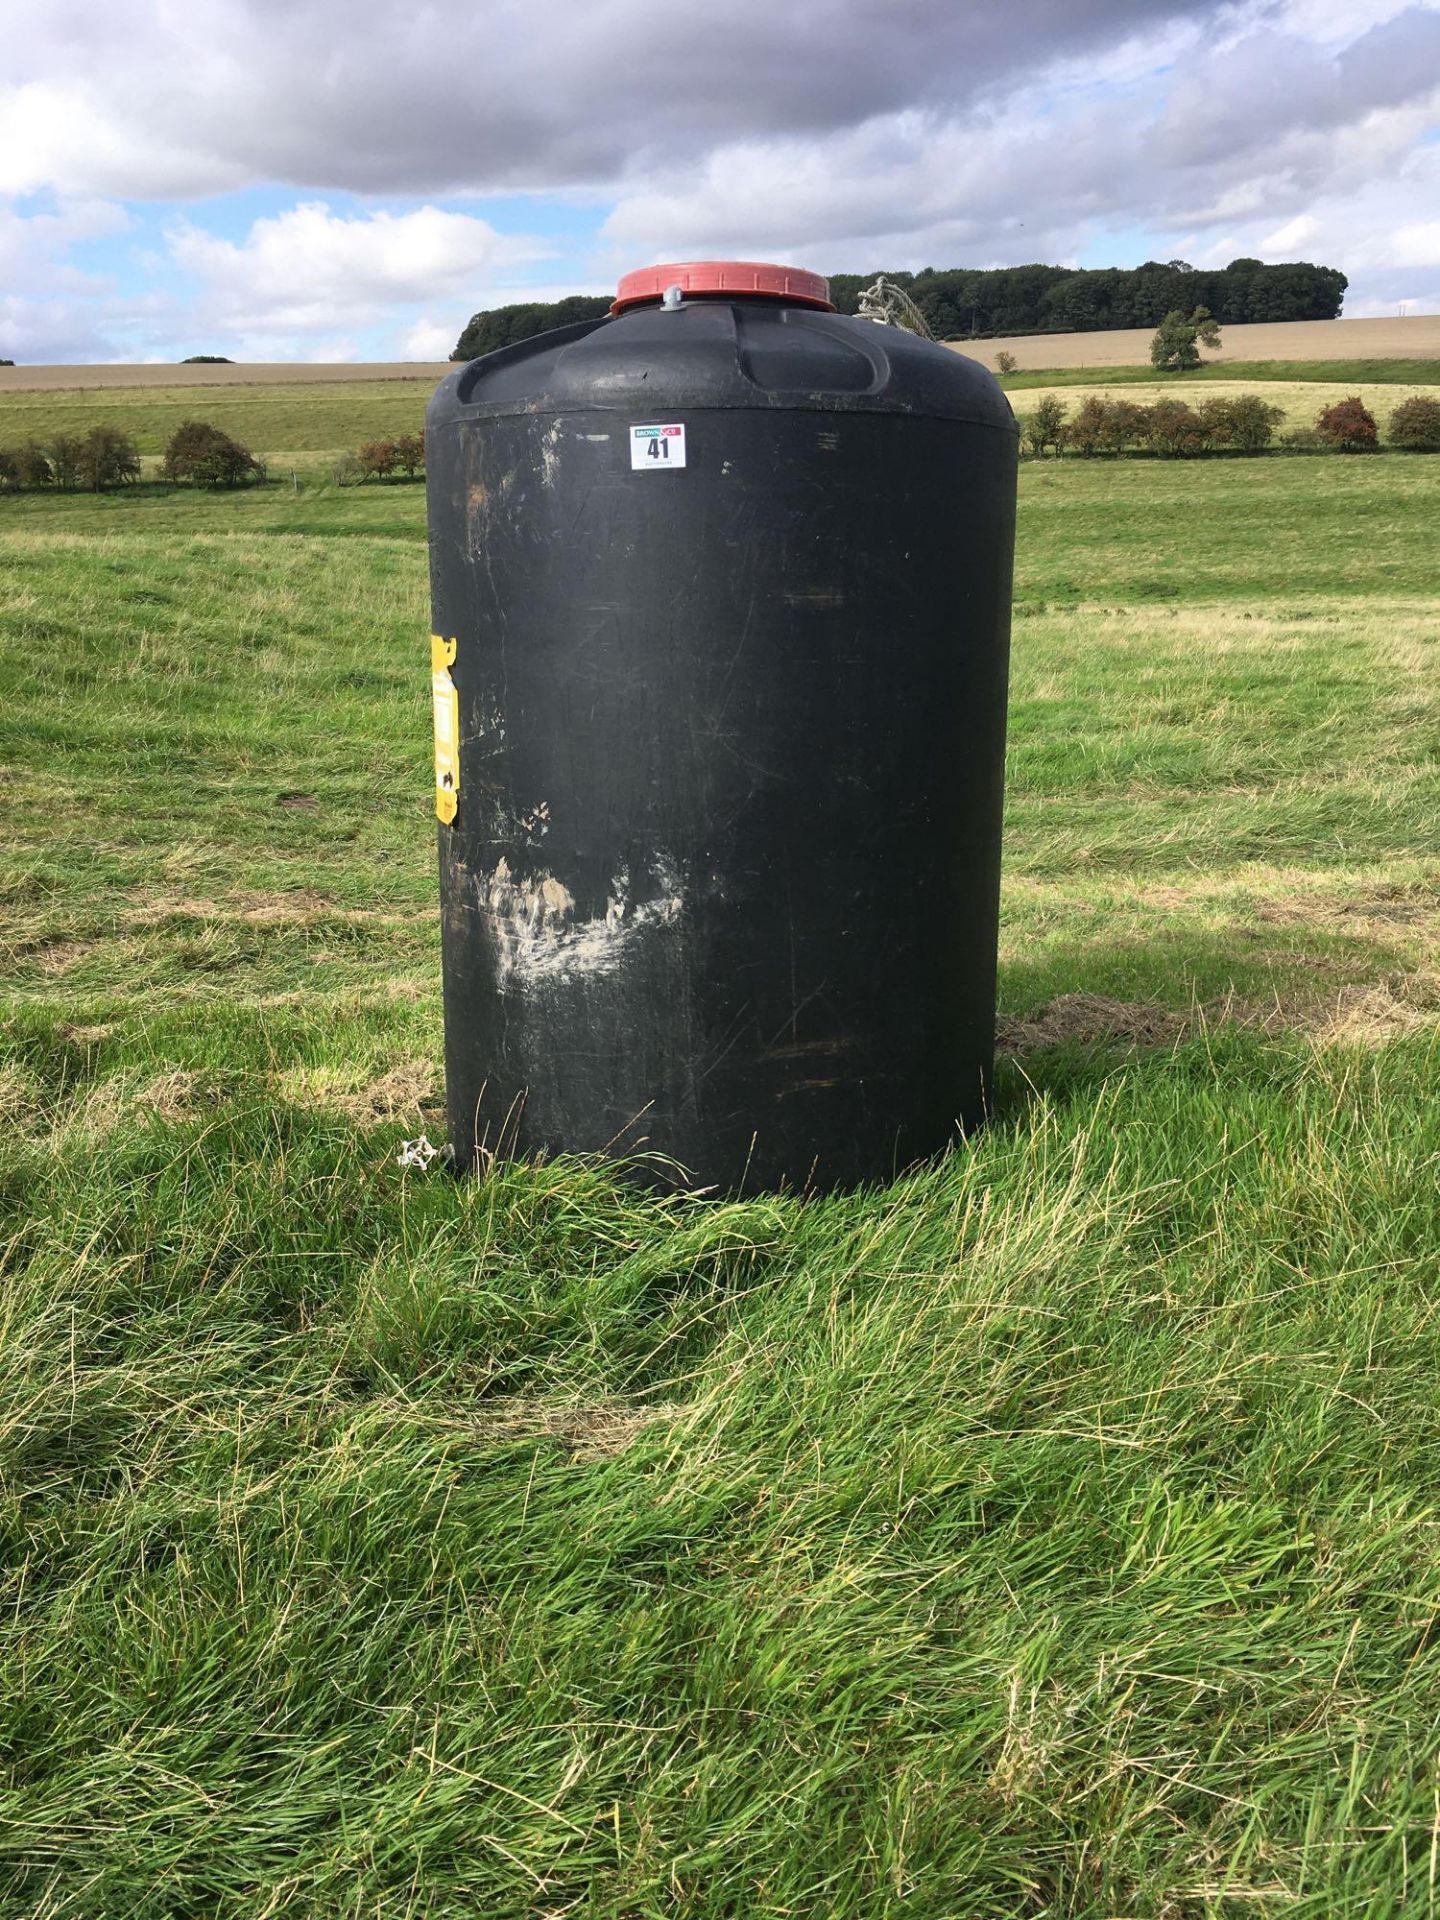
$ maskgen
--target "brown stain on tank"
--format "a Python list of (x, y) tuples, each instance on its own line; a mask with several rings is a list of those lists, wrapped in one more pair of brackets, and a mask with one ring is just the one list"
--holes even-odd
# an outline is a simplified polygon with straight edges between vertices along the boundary
[(807, 1078), (794, 1081), (789, 1085), (778, 1090), (775, 1095), (777, 1102), (794, 1094), (827, 1089), (841, 1084), (841, 1076), (836, 1076)]
[(830, 588), (817, 588), (803, 591), (786, 591), (783, 597), (786, 604), (795, 608), (837, 609), (845, 603), (842, 590)]

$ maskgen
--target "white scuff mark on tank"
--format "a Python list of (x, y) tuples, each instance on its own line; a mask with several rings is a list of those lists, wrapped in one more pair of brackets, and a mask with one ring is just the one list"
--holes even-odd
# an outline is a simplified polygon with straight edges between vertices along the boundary
[(555, 486), (560, 460), (560, 446), (563, 435), (563, 424), (557, 418), (541, 437), (540, 448), (543, 482), (548, 487)]
[(655, 897), (635, 904), (629, 870), (622, 868), (612, 877), (604, 914), (585, 920), (577, 919), (574, 899), (567, 887), (553, 875), (542, 872), (526, 877), (516, 876), (503, 856), (491, 875), (476, 878), (481, 904), (495, 933), (500, 986), (526, 987), (614, 973), (636, 941), (643, 940), (650, 930), (676, 920), (683, 910), (683, 889), (679, 867), (663, 853), (651, 862), (659, 890)]
[(468, 747), (478, 747), (484, 756), (493, 757), (503, 752), (506, 738), (503, 716), (497, 703), (486, 695), (479, 695), (471, 708), (471, 730), (462, 734), (462, 744)]
[(586, 441), (594, 443), (601, 443), (608, 442), (612, 436), (608, 433), (587, 433), (582, 436)]
[(549, 802), (542, 800), (533, 807), (517, 816), (517, 825), (533, 845), (538, 843), (549, 832), (550, 812)]

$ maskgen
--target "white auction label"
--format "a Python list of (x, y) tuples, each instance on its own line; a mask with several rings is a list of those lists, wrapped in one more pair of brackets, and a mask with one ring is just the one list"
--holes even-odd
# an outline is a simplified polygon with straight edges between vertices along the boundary
[(662, 424), (658, 425), (632, 425), (630, 432), (631, 465), (633, 470), (662, 472), (684, 468), (686, 464), (685, 427), (681, 424)]

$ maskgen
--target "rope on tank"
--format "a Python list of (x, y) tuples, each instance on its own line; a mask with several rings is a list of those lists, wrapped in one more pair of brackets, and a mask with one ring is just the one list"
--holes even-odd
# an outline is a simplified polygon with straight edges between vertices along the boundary
[(870, 287), (861, 290), (858, 297), (858, 317), (881, 324), (894, 325), (928, 339), (933, 339), (933, 333), (921, 310), (905, 289), (881, 275)]

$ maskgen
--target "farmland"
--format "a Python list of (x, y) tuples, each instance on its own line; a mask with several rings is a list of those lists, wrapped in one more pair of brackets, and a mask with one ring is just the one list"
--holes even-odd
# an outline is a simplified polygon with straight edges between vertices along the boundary
[[(1434, 1751), (1440, 1732), (1440, 1424), (1440, 858), (1440, 457), (1036, 463), (1022, 469), (996, 1123), (944, 1162), (875, 1193), (690, 1204), (637, 1195), (590, 1167), (507, 1168), (468, 1186), (395, 1166), (399, 1137), (439, 1123), (439, 1019), (422, 488), (329, 484), (333, 449), (417, 423), (426, 381), (238, 385), (202, 408), (298, 476), (233, 498), (162, 489), (0, 499), (0, 820), (7, 975), (0, 1153), (0, 1915), (698, 1916), (1400, 1920), (1437, 1911)], [(104, 395), (152, 456), (189, 395), (136, 385)], [(0, 443), (73, 402), (7, 388)]]
[(353, 446), (357, 440), (413, 431), (419, 427), (436, 378), (422, 377), (305, 383), (254, 381), (245, 384), (229, 383), (203, 395), (185, 383), (141, 383), (111, 387), (73, 387), (57, 391), (40, 388), (0, 389), (0, 445), (14, 444), (32, 436), (83, 431), (97, 422), (120, 427), (134, 436), (142, 454), (158, 455), (175, 429), (186, 420), (201, 417), (276, 460), (293, 453), (303, 464), (318, 453)]
[[(1223, 327), (1221, 349), (1206, 354), (1216, 365), (1243, 364), (1369, 361), (1387, 359), (1434, 359), (1440, 355), (1440, 314), (1404, 317), (1246, 324)], [(1044, 369), (1086, 370), (1147, 365), (1152, 329), (1117, 329), (1090, 333), (1029, 335), (956, 343), (958, 349), (983, 360), (993, 371), (999, 352), (1010, 352), (1022, 372)]]

